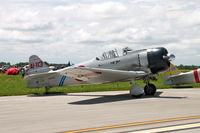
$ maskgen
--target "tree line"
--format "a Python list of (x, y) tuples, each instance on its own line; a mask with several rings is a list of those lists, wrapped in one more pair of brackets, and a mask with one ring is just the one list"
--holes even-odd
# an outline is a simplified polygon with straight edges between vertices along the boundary
[[(29, 65), (29, 63), (27, 62), (21, 62), (14, 64), (10, 65), (12, 64), (9, 62), (0, 62), (0, 68), (6, 65), (9, 66), (14, 66), (18, 68), (23, 67)], [(44, 62), (45, 64), (49, 66), (53, 66), (57, 69), (58, 69), (70, 66), (75, 65), (69, 61), (68, 63), (64, 64), (60, 63), (62, 64), (54, 63), (50, 63)]]
[(185, 70), (194, 70), (200, 68), (200, 66), (194, 65), (185, 65), (181, 64), (177, 66), (178, 69)]
[[(178, 67), (176, 68), (183, 70), (192, 70), (200, 68), (200, 66), (196, 65), (185, 65), (181, 64), (176, 66)], [(67, 64), (61, 64), (53, 63), (49, 63), (45, 62), (45, 64), (47, 64), (49, 66), (53, 66), (57, 68), (58, 69), (65, 67), (67, 67), (73, 65), (75, 65), (69, 61)], [(28, 62), (19, 62), (21, 63), (17, 63), (13, 65), (12, 66), (21, 67), (23, 67), (29, 64)], [(7, 65), (11, 66), (11, 62), (10, 64), (10, 62), (0, 62), (0, 67), (4, 66), (2, 65)]]

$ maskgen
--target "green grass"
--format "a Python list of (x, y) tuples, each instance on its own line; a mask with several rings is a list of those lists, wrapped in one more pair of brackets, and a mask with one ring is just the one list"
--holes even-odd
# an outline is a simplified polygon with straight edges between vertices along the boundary
[[(20, 75), (14, 76), (0, 75), (0, 96), (22, 95), (35, 94), (35, 93), (39, 94), (43, 94), (45, 91), (45, 89), (43, 88), (34, 88), (32, 89), (26, 88), (26, 82), (22, 79)], [(71, 93), (76, 92), (84, 92), (103, 91), (111, 91), (128, 90), (131, 86), (130, 82), (121, 82), (117, 83), (113, 83), (97, 85), (87, 85), (73, 86), (55, 87), (51, 88), (49, 91), (50, 93), (59, 92)], [(163, 85), (163, 80), (164, 80), (162, 75), (159, 75), (158, 77), (158, 81), (152, 81), (151, 83), (155, 84), (157, 87), (158, 88), (163, 89), (175, 87), (176, 86), (167, 86)], [(188, 85), (183, 85), (180, 87), (186, 87), (190, 86), (194, 88), (199, 87), (200, 87), (200, 84), (190, 84)], [(144, 82), (140, 80), (138, 81), (136, 81), (139, 85), (144, 86), (145, 86)]]

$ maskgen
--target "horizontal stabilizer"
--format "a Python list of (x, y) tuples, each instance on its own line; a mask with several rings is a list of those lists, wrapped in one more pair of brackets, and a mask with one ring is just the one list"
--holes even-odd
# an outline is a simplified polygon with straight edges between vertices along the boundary
[(26, 76), (25, 79), (27, 82), (27, 87), (30, 88), (35, 88), (47, 86), (49, 85), (49, 81), (47, 81), (53, 77), (57, 76), (59, 74), (56, 72), (51, 71), (51, 72), (42, 73), (38, 73), (29, 75)]
[(27, 80), (37, 78), (49, 76), (55, 74), (57, 74), (57, 72), (51, 71), (52, 72), (40, 73), (36, 74), (38, 73), (34, 74), (33, 74), (25, 76), (25, 78), (23, 79)]

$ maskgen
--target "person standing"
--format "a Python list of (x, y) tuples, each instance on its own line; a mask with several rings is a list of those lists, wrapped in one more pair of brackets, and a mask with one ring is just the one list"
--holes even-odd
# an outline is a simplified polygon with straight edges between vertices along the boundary
[(23, 79), (25, 75), (25, 71), (23, 67), (21, 70), (22, 77)]

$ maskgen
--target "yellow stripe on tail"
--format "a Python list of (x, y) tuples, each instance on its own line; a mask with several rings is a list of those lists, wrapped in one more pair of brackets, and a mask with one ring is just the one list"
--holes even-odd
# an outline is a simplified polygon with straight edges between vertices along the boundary
[(178, 70), (176, 66), (172, 64), (170, 64), (170, 68), (165, 72), (164, 71), (164, 76), (167, 77), (174, 75), (180, 74), (181, 72), (182, 71)]

